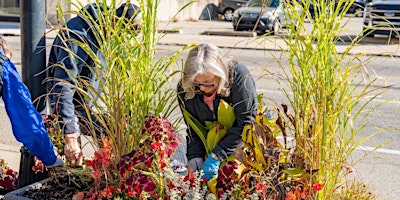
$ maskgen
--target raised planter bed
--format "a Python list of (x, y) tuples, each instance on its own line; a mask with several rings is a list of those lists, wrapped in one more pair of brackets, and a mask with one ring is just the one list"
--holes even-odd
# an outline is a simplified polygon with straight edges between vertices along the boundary
[(3, 200), (33, 200), (29, 198), (23, 196), (25, 193), (26, 192), (30, 190), (35, 190), (41, 188), (43, 185), (51, 180), (51, 178), (46, 178), (46, 179), (36, 182), (26, 186), (13, 191), (6, 194), (3, 198)]

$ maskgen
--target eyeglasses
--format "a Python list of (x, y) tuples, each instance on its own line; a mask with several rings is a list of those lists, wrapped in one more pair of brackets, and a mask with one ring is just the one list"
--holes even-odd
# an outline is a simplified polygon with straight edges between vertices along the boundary
[(216, 85), (214, 84), (204, 84), (194, 83), (193, 85), (195, 86), (193, 87), (200, 88), (200, 86), (202, 86), (206, 88), (212, 88)]

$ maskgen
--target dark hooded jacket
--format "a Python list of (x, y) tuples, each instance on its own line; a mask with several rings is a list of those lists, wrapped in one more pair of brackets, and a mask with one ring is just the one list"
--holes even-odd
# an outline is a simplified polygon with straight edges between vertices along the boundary
[[(217, 95), (213, 102), (214, 107), (214, 111), (217, 111), (218, 106), (221, 99), (231, 105), (234, 109), (236, 119), (232, 127), (228, 130), (226, 135), (219, 142), (212, 152), (220, 159), (225, 159), (233, 153), (238, 146), (242, 144), (242, 132), (245, 125), (251, 123), (251, 120), (255, 117), (256, 95), (257, 97), (255, 83), (248, 69), (243, 65), (235, 62), (233, 67), (234, 71), (231, 75), (230, 92), (229, 96), (223, 97), (217, 94)], [(203, 99), (203, 95), (199, 93), (195, 95), (193, 99), (185, 99), (185, 94), (181, 82), (178, 86), (178, 100), (181, 109), (183, 107), (204, 126), (206, 121), (218, 121), (218, 114), (211, 111)], [(186, 121), (188, 137), (187, 138), (187, 156), (188, 160), (198, 157), (205, 158), (206, 151), (200, 138)]]
[[(69, 20), (66, 24), (67, 30), (59, 32), (53, 43), (50, 53), (47, 72), (48, 81), (46, 86), (48, 90), (52, 109), (60, 114), (61, 120), (64, 124), (63, 133), (75, 133), (80, 134), (80, 129), (78, 123), (78, 119), (77, 114), (82, 114), (85, 116), (83, 108), (81, 107), (83, 99), (76, 93), (74, 88), (77, 84), (76, 81), (80, 79), (86, 79), (90, 81), (95, 79), (91, 72), (94, 70), (94, 62), (90, 56), (75, 42), (71, 42), (71, 39), (77, 40), (88, 44), (93, 52), (95, 52), (97, 56), (104, 60), (104, 58), (100, 51), (98, 51), (98, 44), (88, 19), (93, 20), (88, 17), (85, 19), (79, 16), (77, 16)], [(89, 4), (80, 11), (83, 15), (90, 15), (95, 22), (99, 19), (99, 15), (103, 9), (102, 6), (95, 4)]]

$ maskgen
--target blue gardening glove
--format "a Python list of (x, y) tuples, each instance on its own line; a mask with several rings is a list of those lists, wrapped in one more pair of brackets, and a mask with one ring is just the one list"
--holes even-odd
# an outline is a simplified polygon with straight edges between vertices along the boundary
[(203, 165), (203, 171), (204, 173), (203, 178), (206, 178), (208, 180), (212, 179), (215, 175), (217, 175), (219, 167), (221, 162), (218, 160), (213, 159), (211, 155), (208, 155), (208, 156)]

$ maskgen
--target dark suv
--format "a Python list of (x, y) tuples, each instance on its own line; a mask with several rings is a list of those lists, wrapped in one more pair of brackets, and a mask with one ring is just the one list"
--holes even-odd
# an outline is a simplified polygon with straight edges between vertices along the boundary
[(394, 36), (399, 35), (400, 29), (400, 0), (375, 0), (372, 2), (367, 4), (365, 8), (363, 21), (363, 33), (368, 37), (374, 37), (375, 34), (382, 34)]
[(235, 10), (245, 5), (248, 0), (218, 0), (218, 13), (224, 16), (224, 19), (227, 21), (232, 21), (233, 13)]

